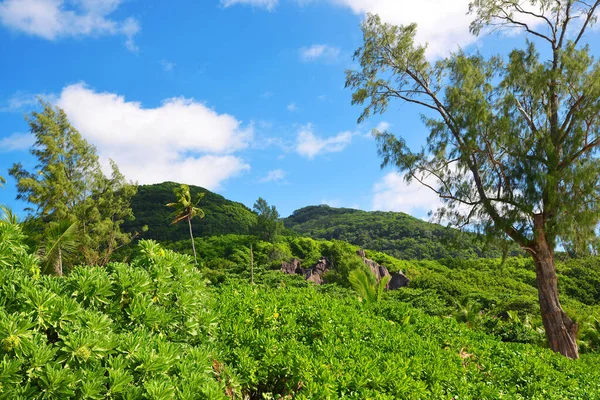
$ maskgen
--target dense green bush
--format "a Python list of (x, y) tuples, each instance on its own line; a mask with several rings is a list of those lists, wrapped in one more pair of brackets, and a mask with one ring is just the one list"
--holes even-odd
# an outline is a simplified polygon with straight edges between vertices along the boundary
[(322, 288), (289, 288), (285, 290), (235, 285), (221, 288), (218, 292), (218, 345), (225, 371), (235, 376), (243, 391), (251, 398), (336, 399), (340, 398), (372, 399), (562, 399), (595, 398), (600, 395), (600, 373), (595, 366), (599, 356), (584, 356), (580, 361), (572, 361), (536, 346), (503, 342), (490, 336), (471, 331), (452, 320), (426, 316), (406, 303), (387, 301), (367, 305), (360, 303), (351, 295), (325, 295)]
[(210, 399), (225, 398), (225, 384), (215, 379), (212, 367), (215, 356), (210, 344), (215, 320), (202, 276), (193, 268), (189, 257), (162, 250), (154, 243), (142, 242), (142, 255), (133, 265), (111, 264), (107, 268), (77, 267), (65, 278), (45, 276), (36, 280), (23, 270), (0, 267), (0, 399), (139, 399)]
[[(336, 399), (340, 398), (369, 399), (584, 399), (600, 397), (600, 371), (595, 367), (600, 360), (599, 354), (584, 354), (581, 360), (569, 360), (537, 345), (504, 342), (539, 343), (541, 334), (536, 323), (509, 310), (504, 318), (479, 313), (478, 308), (491, 306), (484, 295), (474, 296), (481, 279), (467, 268), (460, 269), (467, 277), (458, 295), (466, 294), (462, 302), (448, 305), (444, 296), (458, 289), (433, 288), (433, 282), (448, 284), (434, 275), (455, 271), (434, 262), (415, 265), (422, 281), (432, 286), (426, 289), (411, 288), (387, 294), (382, 301), (370, 304), (360, 303), (355, 293), (337, 285), (313, 286), (302, 278), (259, 267), (255, 277), (259, 285), (249, 285), (247, 273), (230, 273), (244, 261), (245, 245), (237, 249), (232, 243), (246, 243), (247, 237), (229, 237), (211, 241), (228, 245), (210, 250), (220, 254), (224, 251), (229, 258), (203, 260), (205, 270), (220, 274), (218, 285), (206, 286), (204, 277), (193, 267), (191, 257), (165, 250), (152, 241), (140, 241), (138, 256), (131, 265), (115, 262), (106, 268), (76, 267), (65, 277), (36, 276), (26, 269), (0, 266), (0, 399)], [(299, 240), (296, 247), (289, 244), (257, 246), (257, 259), (267, 262), (273, 253), (288, 255), (285, 245), (313, 254), (315, 247), (327, 252), (332, 243)], [(596, 351), (599, 337), (591, 319), (581, 336), (582, 350)], [(430, 314), (446, 316), (448, 311), (477, 330), (473, 330), (453, 319), (427, 315), (420, 307)], [(501, 278), (487, 295), (499, 297)], [(506, 287), (520, 288), (518, 281)]]

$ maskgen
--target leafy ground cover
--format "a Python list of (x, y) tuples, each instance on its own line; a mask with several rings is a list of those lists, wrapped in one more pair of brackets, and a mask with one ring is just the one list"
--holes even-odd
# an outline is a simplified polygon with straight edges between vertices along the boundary
[[(493, 335), (505, 341), (527, 343), (545, 346), (545, 337), (540, 315), (534, 267), (530, 258), (486, 259), (401, 260), (377, 251), (367, 251), (368, 257), (385, 266), (391, 271), (404, 271), (411, 280), (409, 287), (387, 294), (387, 300), (406, 302), (430, 315), (453, 318), (473, 329)], [(316, 240), (304, 237), (283, 237), (276, 244), (258, 241), (249, 236), (232, 235), (195, 239), (203, 273), (216, 285), (243, 280), (250, 281), (250, 247), (253, 246), (253, 261), (255, 280), (266, 282), (277, 282), (280, 278), (279, 270), (282, 262), (295, 257), (303, 260), (303, 265), (314, 263), (322, 256), (329, 257), (338, 271), (325, 276), (326, 281), (349, 288), (348, 273), (362, 264), (355, 254), (358, 247), (339, 241)], [(575, 259), (558, 263), (561, 302), (571, 317), (580, 323), (579, 342), (580, 352), (600, 351), (600, 308), (598, 304), (599, 295), (596, 288), (600, 286), (600, 260), (597, 256), (584, 259)], [(169, 246), (178, 251), (185, 252), (191, 248), (186, 240)]]
[(600, 360), (598, 353), (585, 354), (579, 361), (569, 360), (542, 347), (520, 343), (504, 343), (500, 338), (471, 329), (453, 319), (430, 315), (406, 302), (391, 298), (374, 304), (361, 303), (353, 292), (338, 285), (314, 287), (296, 277), (287, 277), (267, 270), (258, 275), (259, 284), (252, 287), (244, 276), (228, 279), (218, 286), (206, 285), (205, 276), (194, 267), (191, 257), (163, 249), (153, 242), (141, 242), (139, 256), (130, 264), (114, 263), (105, 268), (76, 267), (65, 277), (36, 276), (24, 268), (0, 267), (0, 399), (292, 399), (340, 399), (588, 399), (600, 396), (600, 371), (595, 367)]

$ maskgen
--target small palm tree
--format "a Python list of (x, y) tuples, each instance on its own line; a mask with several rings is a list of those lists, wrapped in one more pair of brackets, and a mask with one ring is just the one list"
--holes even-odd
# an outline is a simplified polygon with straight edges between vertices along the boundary
[(592, 350), (597, 351), (600, 347), (600, 320), (596, 318), (592, 317), (583, 321), (580, 325), (580, 329), (578, 333), (580, 337), (579, 343), (581, 347), (587, 350)]
[(74, 255), (77, 249), (78, 241), (78, 223), (65, 220), (57, 222), (51, 222), (45, 232), (45, 238), (42, 243), (42, 245), (38, 252), (39, 255), (42, 260), (43, 271), (49, 272), (50, 271), (56, 275), (63, 276), (63, 267), (64, 261)]
[(184, 220), (187, 220), (189, 227), (190, 236), (193, 250), (195, 263), (197, 264), (197, 258), (194, 241), (191, 220), (195, 217), (203, 218), (205, 214), (203, 210), (197, 206), (200, 201), (204, 197), (205, 193), (199, 193), (195, 201), (193, 203), (188, 185), (181, 185), (179, 189), (175, 189), (174, 193), (178, 200), (176, 202), (167, 204), (167, 206), (175, 208), (173, 215), (174, 218), (171, 224), (176, 224)]
[(0, 223), (3, 223), (11, 225), (18, 225), (19, 223), (19, 219), (17, 215), (8, 207), (4, 205), (0, 205)]
[(365, 302), (370, 303), (379, 301), (383, 295), (384, 290), (390, 279), (390, 276), (385, 276), (377, 283), (376, 278), (372, 272), (368, 272), (361, 268), (357, 268), (349, 273), (348, 279), (353, 288)]

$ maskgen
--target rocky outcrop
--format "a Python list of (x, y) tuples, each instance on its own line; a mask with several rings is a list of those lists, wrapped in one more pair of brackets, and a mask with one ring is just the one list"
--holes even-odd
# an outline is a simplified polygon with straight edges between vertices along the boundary
[(397, 272), (390, 274), (386, 267), (380, 265), (374, 261), (367, 258), (364, 250), (361, 249), (357, 251), (357, 255), (362, 258), (365, 265), (369, 267), (372, 272), (376, 277), (378, 282), (386, 276), (390, 276), (390, 280), (386, 286), (386, 289), (391, 290), (396, 290), (402, 287), (408, 286), (410, 280), (401, 272)]
[(285, 262), (282, 262), (282, 271), (287, 274), (304, 274), (304, 270), (301, 267), (301, 262), (299, 259), (295, 258), (289, 263)]
[(389, 271), (385, 267), (380, 265), (374, 261), (366, 258), (365, 251), (361, 249), (357, 251), (357, 255), (362, 258), (365, 265), (369, 267), (371, 271), (376, 277), (378, 282), (385, 276), (390, 276), (391, 278)]
[(317, 284), (323, 284), (323, 275), (331, 269), (331, 265), (330, 261), (326, 258), (322, 257), (315, 265), (308, 269), (304, 272), (306, 280), (310, 281)]
[(402, 272), (395, 272), (397, 273), (393, 273), (390, 281), (387, 286), (388, 290), (397, 290), (408, 285), (410, 281)]
[[(304, 275), (306, 280), (310, 281), (316, 284), (323, 284), (323, 275), (328, 271), (332, 269), (332, 264), (327, 258), (322, 257), (316, 264), (306, 269), (302, 268), (301, 261), (295, 258), (290, 263), (286, 262), (282, 262), (282, 272), (289, 274), (293, 274)], [(376, 277), (378, 282), (386, 276), (390, 276), (390, 280), (386, 286), (387, 290), (396, 290), (402, 287), (407, 286), (410, 280), (401, 272), (390, 274), (386, 267), (380, 265), (374, 261), (367, 258), (363, 249), (357, 251), (357, 254), (369, 268)]]

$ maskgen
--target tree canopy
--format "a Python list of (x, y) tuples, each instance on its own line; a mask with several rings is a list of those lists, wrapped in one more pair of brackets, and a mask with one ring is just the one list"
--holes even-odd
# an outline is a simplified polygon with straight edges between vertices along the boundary
[(75, 128), (71, 125), (65, 112), (47, 102), (40, 100), (41, 112), (35, 111), (25, 117), (36, 140), (30, 151), (37, 161), (33, 170), (29, 171), (20, 163), (13, 165), (9, 172), (17, 182), (17, 199), (21, 199), (33, 205), (28, 209), (35, 218), (32, 224), (37, 226), (38, 231), (49, 229), (46, 233), (56, 236), (55, 227), (60, 225), (61, 221), (77, 222), (77, 257), (73, 258), (73, 263), (82, 262), (92, 265), (105, 265), (114, 251), (131, 240), (132, 235), (122, 233), (120, 228), (124, 221), (133, 217), (130, 205), (131, 198), (136, 192), (135, 185), (126, 181), (115, 163), (110, 161), (112, 173), (109, 177), (104, 175), (94, 146), (87, 142)]
[[(425, 259), (494, 257), (502, 257), (504, 249), (486, 244), (484, 238), (478, 235), (461, 231), (418, 219), (407, 214), (396, 212), (366, 211), (344, 208), (335, 208), (324, 205), (303, 207), (284, 219), (285, 226), (295, 232), (315, 238), (346, 241), (365, 248), (385, 252), (397, 258), (406, 260)], [(513, 245), (507, 248), (509, 256), (521, 254), (517, 246)]]
[(259, 197), (254, 204), (253, 209), (258, 215), (256, 224), (254, 230), (259, 239), (269, 242), (274, 242), (277, 237), (283, 230), (283, 223), (279, 220), (280, 216), (275, 206), (269, 206), (266, 200)]

